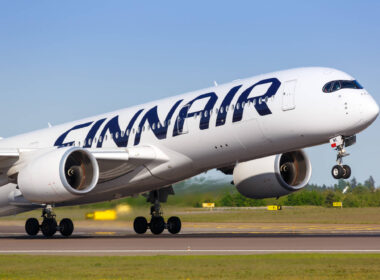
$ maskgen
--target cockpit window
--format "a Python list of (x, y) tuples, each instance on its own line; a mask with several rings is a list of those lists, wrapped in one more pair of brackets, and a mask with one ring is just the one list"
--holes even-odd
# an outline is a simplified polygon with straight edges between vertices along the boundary
[(340, 89), (341, 89), (341, 82), (339, 81), (334, 81), (333, 84), (331, 91), (331, 92), (336, 91)]
[(323, 88), (323, 92), (329, 93), (332, 92), (342, 89), (346, 88), (353, 89), (363, 89), (363, 87), (355, 80), (338, 80), (336, 81), (332, 81), (327, 83)]

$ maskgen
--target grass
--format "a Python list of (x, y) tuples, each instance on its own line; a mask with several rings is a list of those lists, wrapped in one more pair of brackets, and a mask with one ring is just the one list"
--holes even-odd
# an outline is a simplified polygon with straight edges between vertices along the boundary
[[(263, 209), (257, 209), (249, 210), (245, 209), (217, 210), (212, 211), (199, 208), (173, 207), (164, 205), (164, 215), (167, 217), (174, 215), (180, 216), (183, 222), (230, 222), (253, 223), (305, 223), (328, 224), (380, 224), (380, 208), (346, 208), (338, 209), (310, 206), (302, 206), (286, 208), (280, 211), (270, 211)], [(90, 208), (71, 207), (69, 208), (57, 208), (56, 212), (58, 219), (65, 217), (71, 218), (75, 221), (84, 220), (85, 213), (95, 210)], [(149, 214), (149, 208), (147, 204), (147, 207), (135, 207), (130, 213), (120, 216), (118, 220), (125, 221), (132, 221), (137, 216), (142, 215), (148, 218)], [(16, 220), (23, 221), (30, 217), (38, 217), (42, 214), (40, 210), (36, 210), (13, 216), (0, 218), (0, 220)]]
[(8, 256), (0, 256), (0, 279), (129, 279), (319, 279), (380, 279), (380, 254), (270, 254), (268, 255), (229, 256), (137, 256), (115, 257), (61, 256), (24, 256), (20, 255)]

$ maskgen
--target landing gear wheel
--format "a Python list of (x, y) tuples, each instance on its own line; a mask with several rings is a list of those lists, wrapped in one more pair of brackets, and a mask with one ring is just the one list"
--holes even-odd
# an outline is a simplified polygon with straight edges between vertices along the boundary
[(142, 234), (146, 233), (146, 232), (148, 228), (148, 223), (146, 218), (141, 216), (135, 218), (133, 226), (136, 233), (138, 234)]
[(174, 217), (170, 217), (167, 222), (167, 227), (168, 231), (172, 234), (176, 234), (180, 232), (181, 228), (181, 221), (178, 217), (172, 216)]
[(59, 226), (59, 230), (62, 236), (63, 236), (67, 237), (71, 235), (74, 229), (74, 226), (72, 221), (70, 220), (72, 219), (65, 218), (61, 220)]
[(53, 218), (45, 218), (42, 223), (41, 226), (41, 230), (44, 236), (46, 237), (50, 237), (54, 235), (56, 233), (57, 229), (57, 223), (55, 219)]
[(25, 225), (25, 229), (26, 233), (30, 236), (34, 236), (38, 234), (40, 228), (38, 220), (35, 218), (30, 218), (26, 221)]
[(160, 234), (164, 231), (165, 227), (165, 225), (164, 218), (161, 216), (153, 216), (150, 223), (150, 229), (152, 233), (156, 235)]
[(335, 165), (332, 169), (331, 174), (332, 172), (332, 176), (336, 179), (341, 179), (343, 176), (345, 172), (342, 166), (338, 165)]
[(351, 170), (350, 166), (346, 165), (343, 165), (342, 167), (344, 171), (344, 173), (342, 177), (344, 178), (342, 179), (348, 179), (351, 175)]

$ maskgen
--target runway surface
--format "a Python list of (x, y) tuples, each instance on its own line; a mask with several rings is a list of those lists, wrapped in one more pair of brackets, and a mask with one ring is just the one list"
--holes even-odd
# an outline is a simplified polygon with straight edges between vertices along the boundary
[(200, 223), (184, 224), (181, 234), (173, 235), (166, 232), (158, 236), (153, 235), (149, 232), (143, 235), (136, 235), (133, 231), (131, 224), (127, 223), (94, 223), (78, 222), (73, 235), (69, 238), (64, 238), (57, 233), (53, 238), (46, 238), (41, 235), (34, 237), (27, 237), (21, 222), (11, 222), (1, 221), (0, 226), (0, 254), (31, 254), (78, 255), (121, 255), (194, 254), (247, 254), (297, 252), (328, 252), (380, 253), (380, 225), (330, 225), (296, 224), (291, 225), (275, 224), (230, 224), (224, 223), (216, 224)]

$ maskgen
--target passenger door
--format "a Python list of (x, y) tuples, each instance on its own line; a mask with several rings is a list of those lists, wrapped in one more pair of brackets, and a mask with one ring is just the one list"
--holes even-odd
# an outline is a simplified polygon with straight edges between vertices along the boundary
[(292, 80), (284, 82), (283, 86), (282, 101), (282, 110), (285, 111), (291, 110), (295, 109), (296, 105), (295, 104), (295, 92), (297, 80)]

